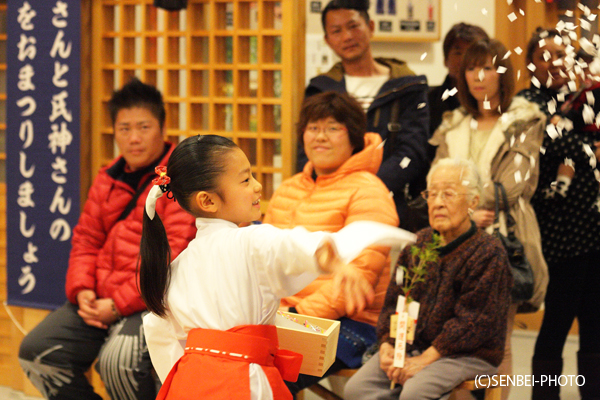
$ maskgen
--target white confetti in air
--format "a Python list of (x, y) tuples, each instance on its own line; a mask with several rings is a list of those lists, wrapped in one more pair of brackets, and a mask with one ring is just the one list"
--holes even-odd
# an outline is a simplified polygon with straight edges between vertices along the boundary
[(549, 76), (546, 82), (546, 87), (549, 87), (547, 88), (551, 87), (552, 83), (552, 78), (553, 77)]
[(483, 68), (479, 70), (478, 77), (480, 81), (483, 81), (484, 79), (484, 72)]
[(594, 22), (597, 16), (596, 14), (591, 14), (587, 17), (588, 19), (588, 20), (593, 22), (593, 20)]
[(593, 107), (596, 102), (596, 98), (594, 97), (594, 93), (590, 90), (586, 92), (585, 93), (585, 99), (586, 99), (588, 104)]
[(461, 182), (463, 186), (469, 186), (470, 182), (471, 181), (465, 180), (464, 180)]
[(550, 60), (551, 59), (551, 55), (549, 51), (548, 50), (544, 50), (543, 55), (544, 61), (546, 61), (546, 62)]
[(594, 155), (594, 153), (589, 144), (585, 143), (583, 145), (583, 149), (588, 156), (589, 157), (595, 156)]
[(519, 69), (517, 72), (517, 82), (520, 78), (521, 74), (521, 70)]
[(554, 115), (556, 113), (557, 105), (556, 101), (557, 100), (553, 99), (547, 103), (547, 108), (550, 115)]
[(536, 158), (532, 155), (530, 155), (530, 162), (531, 168), (535, 168), (536, 162)]
[(510, 142), (510, 147), (513, 147), (516, 140), (514, 134), (512, 137), (511, 135)]
[(546, 127), (546, 132), (551, 139), (554, 140), (559, 137), (559, 134), (555, 125), (553, 124), (548, 124)]
[(400, 167), (404, 169), (407, 168), (411, 161), (411, 159), (407, 157), (404, 157), (400, 163)]
[(529, 180), (531, 176), (530, 169), (528, 169), (525, 175), (524, 179), (525, 181)]
[(500, 74), (502, 74), (506, 72), (507, 70), (507, 68), (503, 66), (500, 66), (498, 67), (496, 72)]
[[(568, 78), (567, 74), (561, 69), (560, 71), (559, 69), (559, 75), (564, 78)], [(565, 99), (561, 100), (561, 101), (565, 101), (563, 100)], [(568, 64), (571, 65), (571, 63)], [(561, 95), (564, 96), (564, 94)]]
[(595, 155), (594, 157), (590, 157), (589, 162), (590, 167), (593, 169), (595, 169), (597, 164), (597, 161)]
[(561, 58), (558, 59), (553, 61), (552, 64), (555, 66), (559, 66), (563, 65), (563, 59)]
[(521, 132), (520, 138), (520, 142), (523, 143), (524, 143), (524, 142), (526, 138), (526, 134), (523, 132), (522, 134)]
[(514, 22), (517, 18), (516, 14), (513, 11), (512, 13), (508, 15), (508, 20), (509, 18), (510, 22)]
[(487, 110), (490, 110), (491, 109), (491, 105), (489, 101), (487, 100), (487, 96), (486, 94), (483, 102), (483, 108)]
[(535, 0), (536, 3), (540, 3), (543, 1), (541, 0)]
[(392, 198), (394, 197), (394, 194), (391, 190), (389, 193), (389, 197)]
[(600, 111), (596, 116), (595, 123), (596, 127), (600, 127)]
[(387, 138), (381, 142), (377, 147), (377, 149), (382, 148), (383, 148), (385, 143), (387, 140)]
[(487, 9), (483, 8), (481, 11), (483, 15), (487, 15), (488, 13)]
[(580, 18), (581, 23), (580, 24), (581, 28), (585, 30), (590, 31), (591, 29), (591, 23), (585, 19)]
[(426, 57), (427, 56), (427, 52), (425, 52), (420, 56), (420, 60), (423, 61)]
[(510, 5), (513, 3), (513, 0), (507, 0), (507, 4)]
[(554, 42), (558, 45), (562, 45), (563, 41), (562, 37), (559, 35), (555, 35), (553, 41), (554, 39)]
[(596, 46), (586, 38), (582, 37), (579, 41), (579, 43), (582, 49), (589, 54), (595, 54), (597, 53)]
[(514, 163), (517, 168), (520, 167), (521, 164), (523, 160), (523, 156), (521, 154), (517, 153), (514, 158)]
[(593, 109), (590, 105), (584, 103), (583, 107), (582, 116), (585, 123), (589, 125), (593, 123), (595, 118), (595, 113)]
[(561, 122), (563, 123), (563, 129), (568, 132), (572, 130), (573, 128), (573, 123), (570, 119), (566, 118), (562, 118)]
[(536, 70), (536, 66), (532, 63), (531, 63), (526, 67), (532, 72), (534, 72)]
[(503, 56), (502, 60), (506, 60), (509, 56), (510, 58), (511, 52), (509, 49), (506, 54)]
[(540, 147), (540, 152), (543, 156), (545, 154), (546, 150), (546, 148), (544, 147)]
[(568, 87), (571, 92), (575, 92), (577, 89), (576, 81), (572, 80), (568, 82)]
[(458, 89), (455, 87), (449, 90), (447, 88), (442, 95), (442, 100), (445, 100), (450, 97), (455, 95), (457, 93)]
[(563, 164), (572, 168), (575, 169), (575, 164), (572, 159), (568, 158), (565, 158)]
[(419, 103), (417, 107), (419, 109), (421, 109), (425, 107), (426, 105), (426, 103), (422, 102), (423, 103)]
[(519, 13), (523, 16), (525, 15), (524, 11), (521, 9), (519, 9)]
[(472, 118), (470, 122), (470, 128), (473, 130), (477, 130), (478, 126), (478, 121), (476, 119)]
[(521, 53), (522, 55), (523, 49), (522, 51), (521, 47), (516, 47), (514, 50), (516, 54), (520, 55)]
[(577, 39), (577, 33), (574, 31), (572, 31), (568, 33), (568, 37), (573, 41), (576, 41)]
[(573, 11), (572, 10), (569, 10), (565, 11), (565, 16), (570, 17), (574, 16), (573, 15)]
[(522, 175), (521, 177), (521, 173), (518, 169), (514, 174), (515, 181), (517, 184), (522, 182), (523, 180)]
[(600, 171), (597, 169), (595, 169), (594, 172), (594, 174), (596, 178), (596, 180), (600, 182)]
[(541, 39), (540, 41), (539, 39), (538, 46), (541, 48), (545, 46), (545, 39)]
[(492, 60), (492, 64), (495, 65), (496, 64), (496, 60), (497, 56), (495, 54)]
[(558, 101), (560, 102), (564, 102), (565, 100), (565, 98), (566, 94), (564, 93), (558, 93), (557, 98)]

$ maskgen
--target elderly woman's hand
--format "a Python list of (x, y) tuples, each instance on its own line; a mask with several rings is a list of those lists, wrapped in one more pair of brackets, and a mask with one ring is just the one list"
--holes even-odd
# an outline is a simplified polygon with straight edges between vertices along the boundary
[(482, 209), (478, 209), (473, 212), (471, 219), (472, 218), (478, 228), (486, 228), (491, 225), (494, 221), (495, 215), (495, 211), (491, 210)]
[(403, 385), (409, 379), (419, 372), (428, 365), (441, 358), (441, 354), (432, 346), (420, 355), (408, 358), (405, 360), (405, 364), (403, 368), (398, 368), (388, 373), (388, 377), (393, 382)]
[(385, 342), (381, 344), (379, 351), (380, 363), (380, 369), (387, 373), (393, 367), (394, 353), (394, 347), (389, 343)]

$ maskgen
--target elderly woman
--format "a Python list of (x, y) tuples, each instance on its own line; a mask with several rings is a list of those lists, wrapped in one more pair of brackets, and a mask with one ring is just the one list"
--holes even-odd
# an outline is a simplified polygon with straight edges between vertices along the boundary
[[(543, 253), (548, 263), (549, 281), (545, 302), (544, 316), (535, 347), (532, 363), (532, 371), (535, 376), (561, 375), (563, 368), (563, 351), (567, 336), (575, 318), (579, 324), (579, 351), (577, 355), (578, 373), (586, 377), (586, 384), (579, 388), (583, 398), (600, 398), (600, 314), (597, 308), (600, 271), (597, 264), (600, 257), (600, 198), (598, 182), (596, 178), (600, 156), (600, 133), (596, 125), (583, 122), (582, 107), (590, 93), (594, 94), (597, 102), (589, 104), (598, 108), (598, 88), (592, 85), (593, 92), (581, 93), (580, 99), (573, 99), (573, 107), (566, 116), (574, 125), (573, 129), (559, 137), (546, 135), (543, 144), (545, 151), (540, 156), (540, 175), (538, 188), (532, 199), (532, 203), (539, 220)], [(518, 93), (537, 103), (549, 116), (560, 111), (559, 89), (567, 83), (566, 75), (558, 68), (565, 63), (566, 50), (557, 31), (538, 29), (531, 39), (527, 48), (527, 60), (537, 67), (535, 73), (545, 74), (547, 82), (536, 74), (532, 75), (532, 86)], [(546, 386), (532, 387), (532, 400), (559, 400), (560, 386)]]
[[(399, 222), (394, 203), (387, 188), (375, 174), (382, 162), (383, 148), (380, 135), (366, 132), (366, 117), (360, 105), (348, 95), (331, 92), (325, 92), (306, 99), (301, 111), (298, 126), (298, 136), (302, 141), (309, 160), (302, 172), (283, 182), (273, 195), (263, 221), (281, 228), (292, 228), (300, 225), (311, 231), (321, 230), (334, 232), (354, 221), (369, 220), (396, 226)], [(362, 363), (362, 355), (376, 340), (375, 328), (389, 280), (389, 249), (375, 247), (366, 249), (351, 264), (372, 283), (376, 295), (374, 302), (363, 311), (347, 315), (345, 300), (341, 298), (334, 299), (331, 276), (321, 276), (296, 295), (282, 300), (282, 306), (302, 314), (342, 321), (336, 360), (327, 374), (346, 368), (358, 368)], [(301, 375), (297, 382), (287, 384), (293, 394), (317, 382), (321, 378)]]
[[(395, 273), (387, 291), (377, 329), (380, 350), (347, 382), (344, 399), (446, 399), (453, 388), (463, 381), (482, 374), (494, 374), (503, 357), (507, 317), (512, 279), (506, 254), (499, 240), (476, 228), (470, 216), (478, 204), (481, 191), (481, 180), (473, 163), (467, 160), (445, 159), (433, 166), (427, 177), (427, 190), (423, 193), (428, 205), (430, 227), (419, 231), (415, 247), (422, 249), (433, 241), (433, 234), (439, 234), (442, 246), (438, 248), (439, 260), (427, 263), (424, 282), (417, 283), (410, 295), (421, 304), (413, 345), (407, 345), (407, 355), (404, 368), (393, 367), (394, 339), (390, 338), (390, 316), (395, 313), (398, 296), (402, 294), (403, 284), (401, 274)], [(404, 248), (395, 269), (404, 266), (409, 270), (416, 266), (410, 248)], [(390, 381), (399, 385), (390, 390)]]
[[(494, 182), (500, 182), (507, 192), (509, 212), (516, 222), (515, 235), (523, 245), (525, 254), (534, 271), (534, 292), (532, 298), (521, 304), (514, 303), (509, 311), (507, 326), (508, 333), (504, 359), (498, 373), (508, 375), (512, 374), (512, 359), (510, 339), (518, 306), (529, 311), (537, 310), (543, 301), (547, 284), (547, 266), (542, 253), (540, 233), (535, 213), (530, 201), (535, 191), (538, 179), (540, 147), (542, 143), (546, 118), (537, 105), (519, 97), (513, 97), (514, 87), (513, 68), (509, 58), (504, 57), (507, 51), (502, 42), (492, 39), (485, 39), (475, 43), (468, 48), (464, 56), (458, 81), (458, 94), (462, 107), (445, 115), (442, 123), (430, 141), (438, 146), (434, 163), (445, 157), (468, 159), (476, 164), (484, 182), (484, 187), (479, 205), (472, 217), (478, 227), (485, 228), (491, 233), (495, 214)], [(500, 215), (501, 230), (505, 234), (504, 219)], [(503, 400), (508, 397), (508, 388), (503, 391)]]

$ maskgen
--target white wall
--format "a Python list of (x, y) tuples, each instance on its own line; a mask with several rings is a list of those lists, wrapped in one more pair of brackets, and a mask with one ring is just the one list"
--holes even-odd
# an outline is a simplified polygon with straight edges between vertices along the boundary
[[(441, 39), (437, 42), (415, 43), (402, 43), (376, 42), (372, 43), (372, 49), (375, 57), (394, 57), (406, 61), (411, 69), (416, 73), (426, 75), (430, 86), (442, 84), (447, 72), (444, 64), (442, 44), (444, 36), (455, 23), (462, 22), (479, 25), (493, 38), (495, 31), (495, 0), (441, 0)], [(310, 12), (310, 1), (307, 1), (307, 34), (323, 34), (320, 21), (320, 14)], [(311, 78), (308, 57), (310, 52), (309, 41), (307, 41), (307, 65), (306, 76), (307, 80)], [(428, 53), (422, 62), (420, 58), (425, 53)], [(328, 0), (322, 1), (322, 8), (326, 5)]]

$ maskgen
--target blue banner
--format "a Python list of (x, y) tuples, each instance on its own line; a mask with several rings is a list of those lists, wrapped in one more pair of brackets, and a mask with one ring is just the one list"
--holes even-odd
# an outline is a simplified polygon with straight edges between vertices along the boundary
[(72, 231), (78, 219), (80, 204), (80, 48), (81, 23), (79, 0), (10, 0), (7, 11), (7, 101), (6, 158), (7, 180), (7, 279), (8, 303), (12, 305), (50, 309), (56, 308), (66, 301), (65, 278), (71, 246)]

